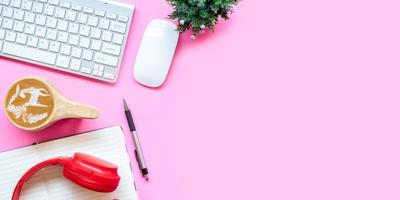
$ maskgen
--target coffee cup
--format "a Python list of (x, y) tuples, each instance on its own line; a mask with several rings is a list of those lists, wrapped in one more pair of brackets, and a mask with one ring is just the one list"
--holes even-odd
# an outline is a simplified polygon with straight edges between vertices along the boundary
[(4, 104), (6, 115), (10, 122), (17, 127), (27, 131), (39, 131), (59, 120), (69, 118), (81, 118), (94, 119), (98, 117), (98, 111), (95, 107), (78, 103), (71, 100), (65, 97), (47, 80), (43, 78), (34, 76), (27, 76), (29, 77), (24, 77), (14, 82), (7, 92)]

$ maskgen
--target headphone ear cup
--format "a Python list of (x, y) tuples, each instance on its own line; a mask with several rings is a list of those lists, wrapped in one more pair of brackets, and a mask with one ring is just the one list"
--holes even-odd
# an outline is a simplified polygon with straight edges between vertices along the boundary
[(118, 186), (120, 179), (120, 177), (117, 172), (118, 167), (111, 163), (106, 161), (86, 154), (80, 153), (75, 153), (72, 159), (68, 160), (65, 164), (63, 173), (66, 178), (81, 186), (86, 188), (92, 190), (100, 192), (111, 192), (115, 190)]

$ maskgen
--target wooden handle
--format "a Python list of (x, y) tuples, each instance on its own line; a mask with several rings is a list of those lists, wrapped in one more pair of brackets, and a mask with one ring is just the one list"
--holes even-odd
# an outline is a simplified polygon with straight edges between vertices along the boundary
[(97, 109), (98, 108), (93, 107), (93, 106), (81, 104), (79, 103), (64, 99), (64, 101), (57, 104), (55, 120), (67, 118), (81, 118), (94, 119), (98, 117), (99, 113)]

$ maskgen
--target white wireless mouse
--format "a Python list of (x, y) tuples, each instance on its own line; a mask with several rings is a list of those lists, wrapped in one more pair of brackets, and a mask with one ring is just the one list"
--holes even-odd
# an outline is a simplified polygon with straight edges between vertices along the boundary
[(174, 54), (177, 45), (179, 34), (176, 29), (176, 25), (168, 21), (159, 19), (155, 19), (150, 22), (147, 26), (145, 31), (139, 48), (134, 67), (134, 76), (137, 81), (142, 84), (151, 87), (158, 87), (162, 85), (165, 80), (169, 70)]

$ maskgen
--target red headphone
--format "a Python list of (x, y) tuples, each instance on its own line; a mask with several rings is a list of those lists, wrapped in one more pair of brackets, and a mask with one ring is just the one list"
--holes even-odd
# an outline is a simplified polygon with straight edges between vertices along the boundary
[(21, 177), (16, 186), (13, 193), (12, 200), (18, 200), (20, 195), (21, 190), (24, 183), (34, 174), (41, 169), (53, 165), (57, 165), (64, 166), (63, 175), (68, 179), (79, 185), (88, 189), (100, 192), (110, 192), (114, 191), (117, 187), (120, 181), (120, 177), (117, 172), (118, 167), (113, 164), (103, 160), (86, 154), (80, 153), (75, 153), (73, 157), (60, 157), (47, 160), (39, 163), (34, 166), (30, 169)]

